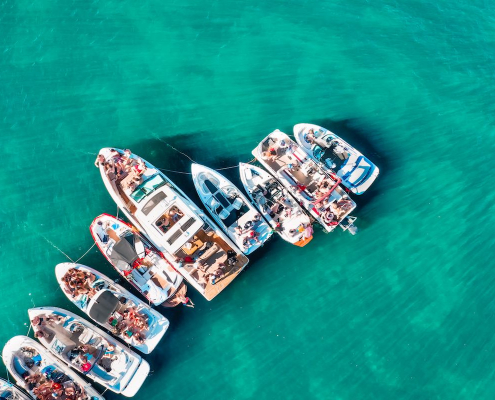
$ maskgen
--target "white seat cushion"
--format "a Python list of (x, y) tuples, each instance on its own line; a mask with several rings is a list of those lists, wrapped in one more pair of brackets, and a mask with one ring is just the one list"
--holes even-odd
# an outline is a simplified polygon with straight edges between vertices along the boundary
[(237, 197), (232, 204), (232, 207), (237, 210), (241, 210), (240, 209), (244, 203), (243, 202), (239, 197)]

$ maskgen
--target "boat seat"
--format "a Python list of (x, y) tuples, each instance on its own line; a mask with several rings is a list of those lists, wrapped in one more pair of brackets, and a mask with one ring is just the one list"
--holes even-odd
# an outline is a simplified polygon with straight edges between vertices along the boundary
[(146, 285), (147, 282), (145, 278), (135, 269), (133, 269), (131, 274), (134, 281), (141, 287), (145, 285)]
[(238, 197), (233, 201), (232, 206), (233, 208), (237, 210), (240, 210), (243, 204), (244, 204), (242, 200)]
[(222, 209), (220, 213), (218, 215), (222, 220), (226, 219), (230, 214), (230, 212), (226, 209)]
[(253, 179), (252, 170), (250, 168), (246, 168), (245, 171), (245, 176), (247, 180), (251, 180)]
[(216, 210), (220, 205), (220, 204), (212, 195), (205, 203), (212, 211), (216, 211)]

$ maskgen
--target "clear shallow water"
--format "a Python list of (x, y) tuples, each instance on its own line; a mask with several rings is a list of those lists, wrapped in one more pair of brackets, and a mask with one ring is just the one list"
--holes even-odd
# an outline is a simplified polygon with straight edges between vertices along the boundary
[[(196, 308), (164, 311), (172, 325), (164, 341), (148, 359), (154, 372), (136, 398), (153, 399), (180, 395), (181, 399), (358, 399), (491, 399), (495, 396), (494, 281), (494, 110), (494, 4), (485, 1), (453, 2), (399, 2), (335, 1), (252, 4), (234, 1), (197, 2), (121, 1), (3, 1), (0, 5), (0, 134), (4, 158), (0, 179), (0, 253), (3, 259), (0, 343), (27, 331), (27, 307), (53, 304), (74, 311), (54, 281), (54, 265), (67, 259), (46, 241), (50, 240), (75, 260), (93, 244), (87, 226), (101, 212), (116, 213), (116, 208), (91, 163), (102, 146), (128, 147), (159, 167), (188, 172), (190, 162), (166, 145), (171, 144), (199, 162), (218, 168), (251, 160), (250, 150), (275, 127), (289, 133), (296, 122), (313, 122), (334, 130), (380, 166), (381, 176), (365, 196), (357, 197), (359, 234), (354, 237), (342, 232), (326, 235), (319, 231), (310, 246), (299, 250), (275, 239), (251, 259), (250, 268), (212, 303), (190, 290)], [(81, 261), (112, 276), (116, 276), (95, 248)], [(197, 200), (188, 175), (169, 175)], [(239, 183), (235, 170), (228, 170), (227, 177)]]

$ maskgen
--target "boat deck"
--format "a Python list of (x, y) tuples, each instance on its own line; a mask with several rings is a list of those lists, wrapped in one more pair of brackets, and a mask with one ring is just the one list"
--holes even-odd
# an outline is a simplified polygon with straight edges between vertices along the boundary
[[(198, 284), (204, 288), (204, 295), (209, 301), (217, 295), (234, 280), (237, 275), (244, 269), (248, 262), (248, 258), (244, 254), (236, 253), (236, 260), (235, 264), (231, 266), (227, 264), (228, 252), (233, 249), (219, 236), (214, 231), (201, 229), (194, 236), (189, 249), (184, 246), (175, 253), (176, 256), (183, 259), (187, 257), (202, 261), (202, 268), (198, 269), (193, 266), (194, 262), (184, 262), (183, 267), (188, 273)], [(217, 278), (214, 286), (208, 276), (219, 269), (223, 270), (222, 276)]]

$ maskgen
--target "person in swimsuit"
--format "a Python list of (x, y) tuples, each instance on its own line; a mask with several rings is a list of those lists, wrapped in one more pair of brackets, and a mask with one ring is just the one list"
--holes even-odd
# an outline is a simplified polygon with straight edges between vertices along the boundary
[(99, 165), (104, 165), (105, 161), (105, 156), (99, 153), (96, 159), (94, 165), (98, 168), (101, 166)]

